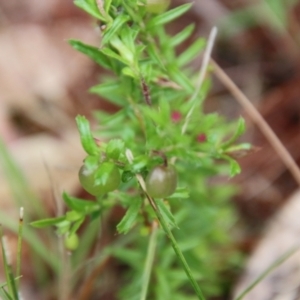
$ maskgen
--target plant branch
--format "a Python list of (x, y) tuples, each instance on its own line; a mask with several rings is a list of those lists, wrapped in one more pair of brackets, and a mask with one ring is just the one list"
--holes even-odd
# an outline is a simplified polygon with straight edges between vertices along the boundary
[(152, 104), (150, 93), (149, 87), (146, 83), (143, 77), (141, 77), (141, 81), (142, 91), (144, 98), (145, 101), (148, 106), (151, 106)]
[(218, 65), (217, 63), (211, 60), (214, 70), (214, 72), (217, 77), (232, 94), (252, 119), (258, 126), (276, 152), (293, 176), (296, 182), (300, 185), (300, 172), (299, 168), (291, 155), (287, 150), (271, 128), (251, 102), (228, 76)]
[(156, 245), (157, 243), (158, 225), (156, 221), (152, 222), (151, 234), (149, 243), (148, 247), (147, 256), (145, 263), (143, 276), (142, 279), (142, 288), (140, 300), (146, 300), (148, 289), (149, 284), (152, 270), (152, 268), (155, 256)]
[[(17, 257), (17, 262), (16, 277), (20, 277), (21, 269), (21, 261), (22, 247), (23, 229), (23, 221), (24, 209), (22, 206), (20, 209), (19, 223), (18, 232)], [(19, 286), (19, 281), (18, 284)]]
[(187, 262), (182, 252), (181, 251), (177, 242), (171, 231), (167, 222), (162, 215), (157, 206), (155, 199), (153, 199), (148, 195), (146, 191), (144, 191), (145, 194), (155, 212), (158, 219), (162, 227), (170, 241), (175, 252), (175, 253), (182, 264), (186, 274), (198, 297), (199, 300), (205, 300), (205, 299), (199, 286), (195, 279)]
[(13, 277), (11, 258), (11, 254), (8, 248), (7, 238), (3, 233), (2, 224), (0, 224), (0, 241), (2, 253), (2, 261), (4, 265), (4, 272), (6, 280), (6, 283), (8, 291), (7, 295), (8, 295), (10, 299), (14, 300), (18, 300), (19, 298), (15, 280), (14, 275)]
[[(181, 262), (187, 276), (197, 295), (199, 300), (205, 300), (205, 299), (199, 286), (195, 279), (187, 262), (182, 252), (181, 251), (177, 242), (171, 231), (167, 222), (164, 218), (157, 206), (155, 199), (151, 198), (149, 194), (147, 192), (145, 183), (143, 178), (140, 174), (136, 174), (136, 177), (143, 191), (154, 211), (158, 219), (160, 224), (171, 242), (173, 248), (178, 258)], [(126, 151), (126, 156), (130, 164), (131, 163), (132, 163), (134, 158), (132, 153), (128, 148)]]
[[(200, 91), (204, 80), (205, 76), (209, 63), (212, 50), (217, 33), (217, 28), (213, 27), (211, 31), (209, 36), (207, 45), (204, 54), (203, 60), (199, 74), (197, 83), (195, 89), (195, 90), (191, 97), (189, 101), (194, 102)], [(187, 128), (189, 121), (194, 110), (196, 106), (195, 102), (189, 111), (186, 116), (184, 125), (183, 125), (181, 133), (184, 134)]]

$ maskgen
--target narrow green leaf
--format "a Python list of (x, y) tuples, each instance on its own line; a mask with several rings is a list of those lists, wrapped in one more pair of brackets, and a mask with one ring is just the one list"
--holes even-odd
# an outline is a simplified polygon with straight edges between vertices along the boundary
[(126, 65), (128, 65), (128, 61), (120, 56), (120, 55), (115, 52), (109, 48), (102, 48), (100, 51), (105, 55), (109, 57), (113, 58), (121, 62)]
[(101, 15), (99, 11), (95, 1), (93, 0), (75, 0), (74, 3), (75, 5), (85, 11), (89, 14), (98, 19), (104, 21), (106, 21), (105, 17)]
[(243, 150), (250, 150), (252, 149), (252, 145), (249, 143), (242, 143), (240, 144), (231, 146), (228, 148), (226, 148), (226, 152), (224, 153), (232, 153), (240, 151), (243, 152)]
[(189, 192), (187, 188), (185, 187), (180, 187), (176, 189), (176, 191), (170, 196), (166, 198), (168, 199), (182, 199), (189, 198)]
[(66, 193), (64, 191), (63, 195), (63, 199), (66, 204), (69, 208), (79, 212), (83, 212), (90, 211), (94, 210), (99, 209), (99, 204), (93, 201), (86, 200), (70, 196)]
[(162, 25), (167, 23), (177, 18), (183, 14), (191, 8), (192, 4), (193, 3), (189, 3), (182, 5), (170, 10), (151, 19), (151, 21), (149, 21), (148, 26), (150, 28), (156, 26)]
[(123, 182), (125, 183), (129, 181), (134, 177), (134, 173), (130, 171), (124, 171), (122, 174), (122, 178), (121, 176), (122, 182)]
[(142, 46), (134, 42), (140, 30), (140, 29), (137, 25), (136, 27), (122, 26), (122, 28), (119, 35), (124, 44), (134, 53), (134, 52), (138, 53), (139, 46)]
[(15, 300), (19, 300), (18, 292), (15, 278), (14, 277), (12, 272), (12, 268), (11, 265), (7, 265), (8, 269), (9, 280), (11, 283), (12, 295), (13, 295), (12, 299)]
[(133, 65), (134, 63), (134, 52), (127, 47), (124, 43), (118, 36), (114, 35), (115, 36), (111, 37), (109, 41), (112, 46), (117, 50), (122, 58), (126, 63), (128, 65)]
[(143, 106), (145, 107), (142, 107), (143, 112), (145, 116), (153, 120), (153, 122), (157, 125), (163, 126), (164, 124), (165, 126), (163, 117), (157, 109), (152, 107), (147, 106)]
[(119, 139), (111, 139), (107, 145), (106, 149), (106, 153), (109, 158), (111, 158), (117, 160), (122, 152), (124, 151), (124, 148), (125, 146), (123, 141)]
[(96, 62), (98, 64), (104, 68), (107, 69), (111, 69), (111, 64), (108, 58), (97, 48), (93, 46), (89, 45), (86, 44), (78, 40), (71, 39), (73, 40), (69, 40), (69, 44), (75, 49), (80, 52), (86, 55)]
[(149, 162), (149, 156), (145, 155), (140, 155), (135, 157), (132, 165), (131, 166), (133, 171), (139, 172), (142, 168), (146, 167)]
[(166, 70), (166, 68), (159, 55), (157, 50), (153, 44), (149, 44), (146, 48), (146, 50), (153, 61), (155, 61), (162, 70)]
[(60, 216), (62, 217), (49, 218), (35, 221), (30, 223), (31, 226), (38, 228), (42, 228), (55, 225), (65, 220), (65, 216)]
[(191, 45), (191, 46), (182, 53), (180, 55), (177, 59), (177, 63), (180, 67), (185, 65), (192, 61), (193, 59), (197, 57), (204, 48), (206, 43), (205, 39), (201, 38), (197, 40)]
[(108, 13), (111, 5), (112, 0), (107, 0), (105, 1), (104, 2), (104, 8), (107, 13)]
[(170, 120), (171, 113), (170, 112), (171, 108), (170, 107), (170, 103), (164, 99), (162, 99), (159, 103), (159, 111), (162, 121), (162, 123), (166, 125), (169, 124)]
[(1, 300), (3, 297), (3, 300), (14, 300), (3, 287), (1, 287), (0, 294), (1, 298), (2, 296)]
[(120, 30), (124, 23), (126, 23), (129, 19), (129, 17), (123, 14), (122, 14), (118, 16), (117, 16), (110, 27), (106, 30), (104, 32), (101, 43), (103, 45), (107, 44), (116, 33)]
[(246, 128), (244, 119), (243, 118), (239, 118), (235, 132), (231, 138), (227, 141), (221, 145), (222, 150), (223, 149), (227, 149), (230, 146), (244, 133)]
[(83, 217), (82, 213), (74, 210), (70, 210), (72, 211), (67, 211), (66, 214), (66, 220), (70, 222), (73, 222), (78, 220), (82, 218)]
[(235, 135), (236, 138), (240, 137), (245, 131), (246, 128), (244, 119), (243, 118), (239, 118), (237, 126), (237, 129)]
[(169, 66), (168, 70), (169, 72), (169, 74), (172, 80), (174, 81), (189, 93), (193, 93), (194, 89), (194, 87), (189, 78), (180, 70), (176, 67), (173, 66)]
[(175, 47), (182, 43), (184, 41), (188, 38), (190, 37), (194, 30), (195, 26), (194, 24), (191, 24), (186, 27), (180, 32), (174, 36), (170, 38), (170, 43), (171, 47)]
[(99, 153), (99, 149), (91, 133), (89, 121), (83, 116), (77, 115), (76, 120), (77, 125), (80, 135), (81, 143), (83, 148), (88, 154), (92, 155), (96, 155)]
[(167, 206), (163, 199), (157, 199), (156, 202), (157, 205), (159, 210), (163, 217), (170, 225), (174, 227), (178, 227), (176, 223), (175, 218), (170, 210)]
[(75, 234), (82, 224), (84, 222), (85, 218), (83, 217), (74, 222), (74, 224), (73, 224), (69, 233), (70, 235)]
[(230, 163), (230, 177), (234, 177), (234, 176), (239, 174), (241, 171), (241, 169), (238, 163), (233, 159), (229, 157), (227, 158), (226, 158)]
[(126, 234), (131, 228), (134, 224), (137, 218), (142, 201), (139, 199), (133, 199), (132, 202), (129, 207), (124, 216), (120, 222), (117, 226), (117, 230), (119, 233), (123, 233)]
[(95, 114), (97, 118), (102, 125), (108, 127), (114, 127), (118, 125), (124, 124), (126, 116), (126, 111), (125, 109), (121, 109), (116, 113), (112, 115), (101, 111), (95, 112)]
[(89, 90), (91, 93), (96, 94), (103, 97), (109, 101), (110, 102), (119, 106), (123, 106), (125, 101), (124, 100), (124, 95), (120, 87), (120, 83), (115, 81), (111, 81), (113, 82), (106, 82), (102, 84), (97, 85), (93, 87)]
[(137, 74), (134, 73), (131, 68), (127, 67), (126, 67), (122, 69), (122, 73), (127, 76), (138, 79), (138, 78)]
[(90, 220), (92, 221), (96, 220), (100, 218), (102, 212), (100, 211), (102, 210), (98, 210), (93, 212), (90, 214)]

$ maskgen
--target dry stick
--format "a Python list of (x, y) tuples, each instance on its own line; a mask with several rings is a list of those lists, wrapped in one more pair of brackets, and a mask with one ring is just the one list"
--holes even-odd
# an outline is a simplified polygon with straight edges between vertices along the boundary
[(209, 35), (209, 36), (206, 48), (204, 54), (203, 60), (194, 92), (189, 100), (189, 101), (193, 103), (193, 105), (187, 114), (181, 132), (183, 134), (185, 133), (192, 114), (196, 106), (196, 102), (195, 101), (201, 89), (209, 63), (211, 54), (215, 40), (217, 33), (217, 27), (213, 27)]
[(300, 171), (295, 161), (271, 128), (264, 119), (255, 107), (250, 101), (243, 93), (228, 76), (218, 65), (218, 64), (211, 59), (211, 62), (213, 66), (214, 72), (217, 77), (232, 94), (253, 120), (257, 124), (261, 131), (274, 149), (285, 165), (289, 170), (300, 187)]
[(234, 300), (242, 300), (244, 297), (246, 295), (258, 284), (265, 278), (275, 269), (283, 263), (294, 254), (298, 251), (299, 251), (299, 246), (296, 246), (286, 252), (277, 259), (252, 282), (246, 288), (246, 289), (241, 292)]

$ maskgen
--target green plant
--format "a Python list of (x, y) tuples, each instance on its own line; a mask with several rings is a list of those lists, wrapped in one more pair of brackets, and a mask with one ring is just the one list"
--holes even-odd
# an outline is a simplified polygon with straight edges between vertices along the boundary
[[(234, 144), (245, 129), (244, 121), (229, 123), (217, 114), (204, 114), (203, 104), (212, 83), (207, 75), (195, 89), (198, 76), (190, 63), (205, 47), (206, 41), (200, 38), (178, 55), (175, 49), (193, 33), (193, 25), (188, 26), (173, 37), (165, 31), (165, 25), (184, 14), (192, 5), (186, 4), (157, 15), (150, 14), (146, 2), (134, 0), (129, 1), (117, 0), (108, 1), (76, 0), (75, 4), (100, 21), (102, 33), (100, 49), (77, 40), (71, 40), (70, 44), (76, 49), (87, 55), (113, 75), (103, 75), (100, 84), (91, 88), (91, 92), (105, 98), (120, 108), (114, 115), (100, 110), (93, 114), (99, 125), (96, 131), (92, 134), (88, 120), (81, 115), (76, 118), (82, 145), (87, 154), (79, 174), (82, 187), (97, 197), (95, 201), (76, 198), (65, 193), (62, 197), (69, 210), (62, 216), (33, 222), (35, 227), (56, 226), (58, 234), (67, 237), (79, 232), (80, 239), (78, 247), (71, 258), (72, 269), (76, 270), (84, 258), (88, 258), (93, 239), (97, 234), (99, 219), (105, 222), (115, 207), (121, 207), (126, 211), (115, 227), (120, 235), (116, 241), (105, 247), (101, 247), (94, 255), (95, 266), (102, 266), (108, 257), (113, 257), (127, 266), (127, 271), (123, 273), (122, 287), (117, 291), (120, 299), (174, 299), (204, 299), (203, 294), (208, 296), (221, 294), (227, 284), (221, 274), (228, 271), (230, 264), (236, 265), (240, 256), (230, 248), (231, 238), (228, 232), (237, 221), (228, 199), (235, 192), (232, 186), (213, 185), (208, 181), (215, 175), (233, 176), (240, 172), (239, 164), (232, 158), (234, 152), (250, 148), (248, 144)], [(163, 172), (165, 186), (156, 181), (158, 171)], [(74, 271), (72, 279), (73, 286), (81, 280)], [(101, 143), (95, 142), (94, 135)], [(119, 178), (121, 172), (121, 184)]]

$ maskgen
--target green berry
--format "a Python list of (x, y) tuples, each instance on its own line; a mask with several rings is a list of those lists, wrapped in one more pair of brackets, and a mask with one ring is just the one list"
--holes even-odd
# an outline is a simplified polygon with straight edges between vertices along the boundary
[(75, 233), (70, 235), (69, 235), (65, 238), (64, 243), (66, 249), (72, 251), (76, 250), (78, 247), (79, 243), (79, 239), (77, 234)]
[[(92, 195), (97, 196), (103, 195), (118, 188), (119, 185), (121, 180), (120, 174), (118, 168), (113, 164), (109, 162), (105, 162), (97, 168), (89, 170), (84, 164), (80, 169), (79, 172), (79, 179), (82, 186), (86, 191)], [(105, 184), (100, 183), (96, 185), (95, 182), (95, 176), (96, 172), (101, 172), (101, 169), (111, 169), (111, 170), (105, 183)]]
[(177, 172), (174, 166), (170, 165), (168, 166), (157, 166), (152, 169), (147, 176), (146, 181), (146, 188), (149, 195), (154, 198), (165, 198), (173, 194), (176, 189), (177, 185)]

